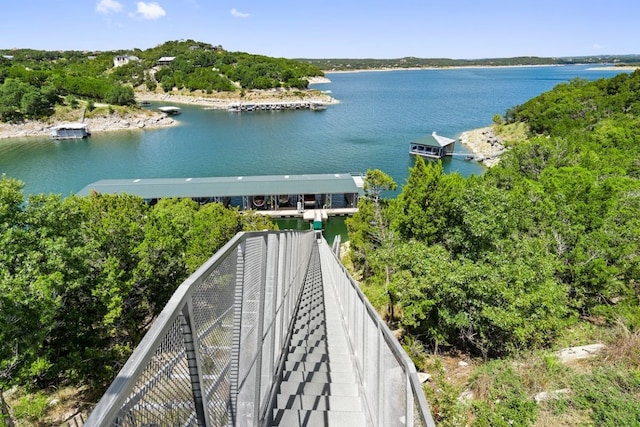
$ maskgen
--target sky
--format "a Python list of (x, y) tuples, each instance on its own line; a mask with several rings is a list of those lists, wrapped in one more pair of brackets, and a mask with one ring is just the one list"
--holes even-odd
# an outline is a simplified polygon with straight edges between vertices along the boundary
[(151, 48), (167, 41), (187, 39), (223, 46), (226, 50), (289, 58), (397, 58), (406, 57), (466, 59), (500, 58), (520, 56), (565, 57), (602, 55), (640, 54), (640, 1), (634, 0), (310, 0), (159, 0), (140, 1), (120, 0), (21, 0), (0, 7), (0, 49), (25, 48), (48, 50), (104, 51)]

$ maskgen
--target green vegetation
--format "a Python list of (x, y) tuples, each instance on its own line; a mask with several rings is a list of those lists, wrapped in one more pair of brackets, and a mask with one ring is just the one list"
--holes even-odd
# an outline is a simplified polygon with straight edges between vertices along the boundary
[[(497, 130), (514, 136), (499, 165), (477, 178), (445, 173), (440, 163), (417, 159), (397, 199), (381, 197), (397, 185), (383, 171), (368, 171), (359, 212), (347, 221), (350, 237), (349, 262), (362, 279), (364, 290), (393, 326), (403, 332), (403, 344), (419, 368), (434, 374), (426, 391), (439, 425), (640, 425), (640, 225), (640, 71), (593, 82), (573, 80), (493, 118)], [(244, 215), (215, 203), (201, 206), (190, 200), (166, 199), (151, 207), (134, 196), (94, 194), (86, 198), (36, 195), (24, 201), (21, 182), (3, 176), (0, 180), (0, 396), (0, 425), (7, 424), (8, 411), (23, 422), (54, 423), (50, 412), (52, 391), (67, 388), (85, 390), (88, 402), (103, 391), (179, 283), (238, 231), (273, 227), (260, 216)], [(0, 115), (5, 122), (45, 117), (53, 111), (86, 105), (88, 114), (97, 114), (96, 101), (125, 106), (133, 102), (134, 89), (219, 91), (306, 87), (305, 77), (322, 73), (314, 64), (228, 52), (219, 47), (186, 41), (171, 42), (146, 51), (100, 53), (12, 51), (13, 59), (0, 58)], [(608, 344), (604, 354), (580, 365), (564, 366), (552, 353), (557, 347), (587, 343), (593, 339)], [(473, 362), (464, 374), (454, 377), (455, 361), (461, 356)], [(114, 69), (113, 54), (135, 55), (139, 58)], [(533, 399), (537, 392), (567, 390), (539, 403)], [(170, 64), (154, 68), (161, 56), (175, 56)], [(466, 390), (473, 396), (466, 400), (457, 398)]]
[[(183, 41), (171, 41), (147, 50), (100, 52), (81, 52), (73, 51), (51, 52), (26, 49), (0, 51), (0, 111), (0, 121), (19, 122), (25, 119), (40, 119), (50, 116), (58, 105), (70, 105), (76, 108), (78, 100), (106, 103), (117, 105), (135, 105), (135, 90), (147, 90), (154, 91), (159, 87), (165, 92), (176, 90), (211, 92), (231, 92), (254, 89), (307, 89), (308, 77), (324, 75), (316, 66), (283, 58), (274, 58), (240, 52), (227, 52), (220, 46), (187, 40)], [(114, 66), (114, 57), (128, 58), (122, 65)], [(163, 57), (175, 58), (165, 65), (158, 65), (158, 60)]]
[[(526, 126), (529, 135), (514, 142), (498, 164), (482, 176), (465, 179), (456, 174), (445, 175), (441, 164), (418, 158), (397, 198), (381, 200), (369, 194), (361, 202), (359, 212), (347, 221), (350, 237), (350, 259), (367, 292), (393, 326), (403, 331), (405, 346), (420, 366), (434, 373), (434, 389), (429, 394), (441, 425), (459, 425), (461, 416), (473, 425), (558, 425), (569, 419), (588, 425), (634, 425), (640, 423), (637, 401), (640, 391), (640, 365), (637, 355), (640, 318), (640, 71), (593, 82), (573, 80), (493, 118), (495, 126), (516, 136)], [(607, 342), (612, 353), (581, 370), (568, 368), (556, 361), (550, 351), (562, 345), (588, 344), (590, 340)], [(429, 360), (428, 354), (450, 356), (460, 354), (477, 361), (477, 368), (458, 384), (448, 384), (439, 364)], [(532, 398), (539, 391), (569, 388), (569, 394), (538, 405)], [(453, 396), (468, 388), (476, 394), (469, 404), (459, 403)], [(369, 171), (365, 180), (379, 180), (380, 171)], [(620, 328), (634, 345), (622, 344)], [(622, 355), (612, 364), (616, 352)]]
[(218, 204), (201, 205), (189, 199), (164, 199), (152, 207), (136, 196), (93, 194), (87, 197), (70, 196), (64, 199), (56, 195), (38, 195), (23, 199), (21, 182), (3, 176), (0, 180), (0, 341), (0, 404), (4, 402), (2, 394), (15, 385), (36, 395), (25, 394), (10, 404), (13, 417), (43, 421), (48, 409), (46, 392), (64, 387), (87, 387), (88, 396), (99, 395), (112, 379), (179, 284), (239, 231), (268, 229), (275, 227), (261, 215), (241, 213)]
[(493, 58), (471, 59), (429, 58), (422, 58), (410, 57), (386, 59), (358, 58), (335, 58), (313, 59), (300, 59), (298, 60), (328, 71), (341, 71), (371, 69), (431, 68), (476, 66), (480, 67), (495, 66), (567, 65), (578, 64), (600, 64), (635, 65), (640, 64), (640, 55), (607, 55), (594, 57), (564, 57), (560, 58), (532, 57)]

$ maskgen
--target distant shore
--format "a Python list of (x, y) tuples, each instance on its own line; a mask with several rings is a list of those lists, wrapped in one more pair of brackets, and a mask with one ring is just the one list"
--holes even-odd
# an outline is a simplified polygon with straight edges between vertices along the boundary
[(391, 67), (369, 68), (360, 69), (340, 70), (322, 70), (326, 74), (358, 73), (365, 72), (409, 71), (430, 70), (444, 70), (467, 69), (483, 69), (506, 68), (520, 68), (543, 67), (561, 67), (566, 65), (560, 64), (542, 64), (538, 65), (474, 65), (450, 66), (442, 66), (438, 67), (434, 66), (426, 67)]
[[(507, 68), (522, 68), (545, 67), (562, 67), (574, 65), (592, 65), (590, 64), (532, 64), (530, 65), (471, 65), (449, 66), (443, 66), (437, 67), (433, 66), (427, 67), (386, 67), (343, 70), (322, 70), (326, 74), (356, 73), (367, 72), (408, 71), (431, 70), (445, 70), (468, 69), (484, 69)], [(640, 66), (621, 66), (592, 66), (586, 69), (589, 70), (603, 70), (616, 71), (618, 70), (629, 71), (639, 70)]]

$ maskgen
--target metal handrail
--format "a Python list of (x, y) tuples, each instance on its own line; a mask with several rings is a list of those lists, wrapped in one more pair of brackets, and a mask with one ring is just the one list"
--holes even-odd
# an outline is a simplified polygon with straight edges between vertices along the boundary
[[(324, 286), (334, 283), (334, 291), (342, 308), (342, 315), (360, 378), (369, 420), (376, 426), (403, 424), (409, 426), (435, 426), (413, 364), (393, 335), (324, 240), (317, 244), (314, 232), (289, 231), (285, 232), (264, 231), (238, 234), (180, 285), (86, 421), (85, 426), (186, 425), (217, 426), (221, 425), (238, 426), (259, 425), (269, 412), (282, 366), (313, 248), (317, 246), (321, 253)], [(385, 384), (385, 376), (397, 389)]]
[[(343, 321), (348, 332), (349, 343), (356, 360), (357, 367), (365, 392), (365, 400), (374, 426), (389, 426), (388, 415), (384, 412), (392, 410), (388, 407), (397, 395), (397, 391), (385, 385), (381, 371), (382, 343), (373, 343), (378, 349), (378, 354), (373, 355), (366, 350), (366, 346), (373, 344), (364, 342), (369, 339), (376, 340), (374, 334), (367, 334), (365, 322), (369, 321), (382, 339), (404, 373), (407, 391), (406, 402), (404, 409), (403, 420), (397, 420), (407, 426), (419, 425), (429, 427), (436, 427), (414, 364), (386, 324), (380, 317), (354, 280), (339, 260), (335, 252), (326, 245), (320, 245), (323, 258), (323, 267), (327, 266), (333, 280), (335, 292), (342, 309)], [(373, 376), (377, 378), (377, 384), (367, 383), (367, 364), (372, 364), (377, 370)], [(377, 394), (371, 390), (378, 390)]]
[[(277, 358), (286, 346), (284, 340), (292, 322), (314, 240), (313, 233), (295, 231), (239, 233), (180, 285), (86, 421), (84, 426), (119, 426), (157, 423), (177, 425), (218, 425), (222, 422), (231, 425), (244, 425), (248, 422), (238, 418), (238, 406), (244, 403), (238, 396), (250, 398), (256, 415), (263, 411), (268, 401), (259, 390), (269, 388), (277, 366), (272, 359)], [(225, 328), (223, 319), (232, 312), (234, 320), (231, 333), (219, 333)], [(210, 311), (193, 309), (198, 304), (210, 305)], [(225, 349), (222, 356), (215, 354), (216, 349)], [(221, 326), (212, 329), (214, 322)], [(146, 396), (152, 397), (145, 403)], [(242, 406), (243, 415), (247, 408)]]

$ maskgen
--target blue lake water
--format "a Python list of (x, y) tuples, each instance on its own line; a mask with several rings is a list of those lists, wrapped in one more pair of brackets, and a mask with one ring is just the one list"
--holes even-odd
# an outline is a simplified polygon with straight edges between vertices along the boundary
[[(457, 138), (463, 131), (489, 125), (495, 113), (503, 114), (509, 108), (576, 77), (592, 80), (616, 75), (621, 71), (592, 70), (585, 66), (558, 67), (474, 68), (328, 74), (332, 83), (316, 85), (317, 89), (328, 90), (341, 102), (321, 112), (293, 111), (234, 113), (206, 110), (201, 107), (181, 105), (183, 114), (176, 117), (180, 124), (171, 128), (96, 133), (86, 140), (53, 142), (48, 138), (24, 138), (0, 141), (0, 172), (25, 182), (25, 194), (42, 193), (71, 194), (100, 179), (125, 178), (185, 177), (360, 172), (375, 168), (380, 169), (392, 176), (400, 186), (404, 183), (413, 162), (408, 154), (409, 142), (435, 131), (444, 136)], [(466, 176), (484, 172), (480, 165), (454, 157), (443, 160), (446, 170), (459, 172)], [(456, 152), (467, 153), (462, 144), (457, 144)]]

